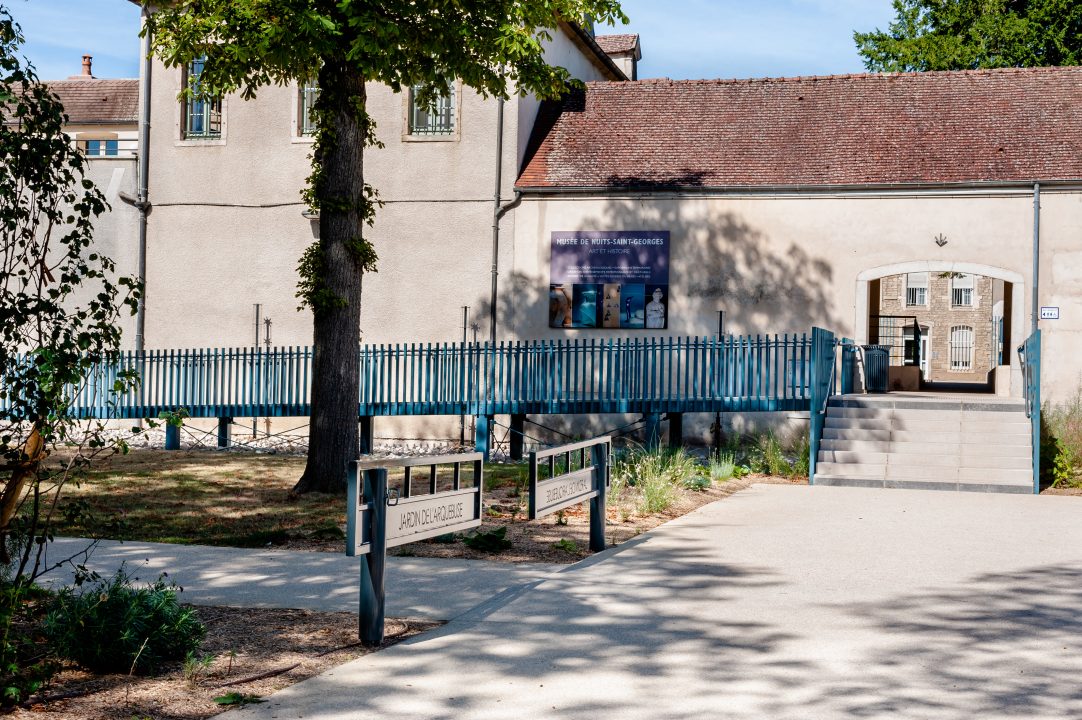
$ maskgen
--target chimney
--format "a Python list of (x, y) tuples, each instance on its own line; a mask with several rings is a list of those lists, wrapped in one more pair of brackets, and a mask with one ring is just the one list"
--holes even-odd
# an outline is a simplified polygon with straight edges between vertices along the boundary
[(82, 77), (93, 78), (92, 69), (92, 55), (82, 55)]

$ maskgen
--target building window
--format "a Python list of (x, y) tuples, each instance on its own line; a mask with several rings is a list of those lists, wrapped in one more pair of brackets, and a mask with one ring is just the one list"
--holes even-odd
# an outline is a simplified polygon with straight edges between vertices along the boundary
[(438, 96), (433, 106), (426, 106), (417, 101), (418, 86), (411, 87), (409, 95), (409, 106), (408, 129), (410, 135), (434, 136), (454, 134), (455, 128), (455, 91), (453, 85), (449, 84), (446, 93)]
[(200, 80), (206, 58), (201, 56), (188, 65), (185, 75), (185, 83), (192, 92), (192, 96), (184, 101), (184, 138), (220, 138), (222, 123), (222, 103), (220, 98), (213, 98), (202, 95)]
[(973, 367), (974, 341), (974, 334), (972, 326), (952, 326), (950, 333), (950, 370), (955, 371), (971, 371)]
[(973, 303), (974, 276), (967, 274), (957, 274), (952, 277), (951, 288), (951, 298), (953, 307), (971, 307)]
[(85, 155), (89, 157), (109, 157), (118, 156), (119, 152), (119, 147), (118, 140), (114, 139), (95, 139), (93, 140), (80, 140), (79, 144)]
[(906, 305), (911, 307), (914, 306), (927, 306), (927, 300), (928, 280), (929, 276), (927, 272), (909, 273), (906, 276)]
[(299, 114), (297, 127), (299, 135), (305, 137), (314, 135), (316, 128), (316, 124), (312, 115), (312, 111), (319, 94), (319, 89), (314, 81), (310, 81), (302, 84), (299, 89), (298, 106)]

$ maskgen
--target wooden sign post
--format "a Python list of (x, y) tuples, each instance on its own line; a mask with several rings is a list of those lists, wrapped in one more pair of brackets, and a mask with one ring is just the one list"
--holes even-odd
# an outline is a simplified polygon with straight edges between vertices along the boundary
[[(590, 550), (596, 552), (605, 549), (606, 494), (609, 483), (609, 462), (611, 451), (611, 438), (605, 437), (530, 453), (528, 518), (532, 521), (571, 506), (590, 500)], [(562, 458), (562, 473), (556, 474), (557, 458)], [(542, 463), (547, 469), (547, 478), (540, 478)]]
[[(353, 462), (350, 467), (347, 489), (347, 524), (346, 555), (364, 557), (360, 564), (359, 637), (366, 646), (378, 647), (384, 639), (385, 611), (384, 579), (387, 549), (432, 537), (477, 527), (481, 524), (483, 473), (483, 456), (477, 453), (399, 460)], [(428, 493), (412, 496), (412, 470), (417, 467), (428, 467)], [(437, 475), (439, 465), (453, 465), (451, 489), (437, 493)], [(402, 489), (388, 490), (388, 468), (404, 468)], [(462, 488), (462, 466), (473, 464), (473, 487)]]

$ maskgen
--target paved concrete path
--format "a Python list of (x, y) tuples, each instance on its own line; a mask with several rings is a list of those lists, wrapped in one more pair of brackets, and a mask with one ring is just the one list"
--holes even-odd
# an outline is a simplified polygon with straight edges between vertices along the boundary
[[(251, 607), (274, 607), (356, 612), (358, 605), (359, 559), (333, 553), (265, 551), (152, 543), (102, 541), (86, 564), (102, 574), (111, 574), (124, 563), (127, 570), (142, 579), (153, 579), (163, 570), (184, 589), (180, 600), (194, 604)], [(386, 577), (386, 612), (388, 616), (449, 620), (492, 598), (529, 586), (567, 566), (534, 564), (513, 565), (497, 562), (390, 557)], [(80, 553), (89, 544), (88, 540), (61, 538), (48, 545), (48, 560), (55, 561)], [(72, 575), (65, 570), (45, 576), (45, 581), (66, 582)]]
[(829, 487), (757, 486), (661, 528), (526, 590), (505, 594), (435, 631), (337, 668), (273, 695), (267, 703), (227, 713), (228, 720), (278, 719), (337, 720), (483, 720), (577, 718), (585, 720), (882, 718), (901, 719), (1082, 718), (1082, 498), (1015, 496)]

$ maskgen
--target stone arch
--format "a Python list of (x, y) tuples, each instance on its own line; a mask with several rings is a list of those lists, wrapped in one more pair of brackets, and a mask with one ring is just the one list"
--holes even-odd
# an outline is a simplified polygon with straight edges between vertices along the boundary
[(868, 341), (869, 293), (869, 282), (885, 277), (914, 272), (928, 272), (932, 273), (955, 272), (985, 276), (1011, 283), (1011, 300), (1010, 337), (1005, 340), (1012, 353), (1010, 395), (1021, 396), (1021, 372), (1013, 357), (1013, 349), (1025, 339), (1026, 309), (1025, 280), (1021, 273), (996, 266), (971, 262), (936, 260), (915, 260), (878, 266), (864, 270), (857, 275), (856, 284), (854, 327), (854, 338), (859, 345)]

